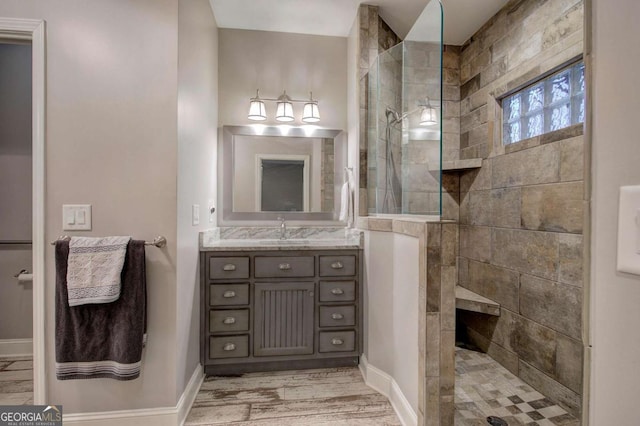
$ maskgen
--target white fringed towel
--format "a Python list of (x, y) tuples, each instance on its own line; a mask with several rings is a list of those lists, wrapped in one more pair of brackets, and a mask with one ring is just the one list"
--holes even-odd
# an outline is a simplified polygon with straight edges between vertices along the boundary
[(112, 236), (99, 238), (85, 237), (72, 237), (69, 243), (69, 250), (67, 276), (68, 300), (69, 306), (77, 306), (87, 304), (109, 303), (115, 301), (120, 297), (121, 283), (121, 275), (127, 249), (127, 245), (132, 238), (128, 236)]

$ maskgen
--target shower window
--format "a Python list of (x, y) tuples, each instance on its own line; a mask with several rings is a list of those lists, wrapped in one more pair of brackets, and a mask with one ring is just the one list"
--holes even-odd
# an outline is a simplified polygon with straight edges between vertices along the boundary
[(584, 63), (581, 61), (568, 66), (557, 72), (547, 77), (537, 81), (518, 91), (502, 99), (503, 117), (503, 144), (506, 145), (514, 143), (546, 133), (584, 122), (585, 108), (584, 94), (585, 88)]

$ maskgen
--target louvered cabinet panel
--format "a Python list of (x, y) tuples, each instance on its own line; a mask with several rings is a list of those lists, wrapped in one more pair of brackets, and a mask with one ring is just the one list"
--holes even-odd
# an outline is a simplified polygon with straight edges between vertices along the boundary
[(255, 312), (254, 329), (254, 356), (270, 356), (314, 354), (314, 282), (282, 282), (278, 283), (255, 283), (255, 301), (254, 308)]

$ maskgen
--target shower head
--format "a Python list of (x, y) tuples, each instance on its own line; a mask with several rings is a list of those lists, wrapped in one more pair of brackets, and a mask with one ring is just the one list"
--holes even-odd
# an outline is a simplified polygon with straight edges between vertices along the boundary
[(387, 106), (385, 112), (387, 120), (389, 120), (390, 115), (393, 119), (392, 121), (400, 121), (400, 117), (399, 113), (391, 108), (392, 107)]
[[(388, 125), (392, 125), (402, 121), (403, 119), (407, 117), (409, 113), (400, 114), (399, 112), (395, 110), (388, 106), (387, 105), (385, 112), (387, 120)], [(389, 118), (391, 115), (392, 119), (390, 121)]]

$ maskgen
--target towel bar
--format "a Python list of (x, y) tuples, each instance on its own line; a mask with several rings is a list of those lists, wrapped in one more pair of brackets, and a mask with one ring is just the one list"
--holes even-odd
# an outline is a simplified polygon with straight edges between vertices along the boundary
[[(166, 238), (163, 236), (158, 236), (153, 239), (153, 241), (145, 241), (145, 245), (148, 246), (154, 246), (160, 248), (166, 246), (167, 242)], [(56, 239), (55, 241), (51, 242), (51, 245), (55, 245), (56, 241), (68, 241), (72, 237), (64, 235), (66, 236), (61, 236)]]
[(33, 241), (29, 240), (0, 240), (0, 245), (31, 245)]

